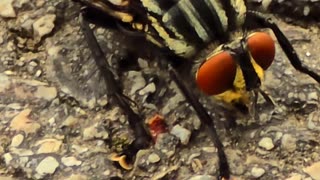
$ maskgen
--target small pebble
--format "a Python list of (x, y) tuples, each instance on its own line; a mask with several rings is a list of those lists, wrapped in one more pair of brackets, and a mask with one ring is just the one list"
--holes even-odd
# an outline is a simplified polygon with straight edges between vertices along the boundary
[(133, 82), (134, 80), (134, 83), (130, 89), (130, 90), (129, 94), (133, 95), (135, 92), (141, 89), (146, 86), (146, 82), (142, 75), (142, 72), (134, 71), (129, 71), (128, 74), (128, 78), (132, 80)]
[[(24, 157), (19, 157), (19, 163), (24, 164), (28, 163), (29, 159), (29, 157), (28, 157), (22, 156)], [(0, 179), (1, 179), (1, 178), (0, 177)]]
[(39, 177), (43, 177), (43, 176), (48, 174), (52, 174), (54, 173), (56, 169), (59, 165), (58, 161), (53, 157), (51, 156), (49, 156), (47, 157), (40, 162), (38, 166), (37, 166), (35, 170), (36, 170), (36, 172), (41, 176)]
[(55, 118), (53, 117), (49, 119), (48, 122), (50, 125), (51, 126), (53, 126), (55, 123)]
[(302, 101), (306, 101), (307, 97), (306, 97), (305, 93), (301, 92), (298, 94), (298, 96), (301, 102)]
[(81, 174), (72, 174), (72, 175), (65, 179), (66, 180), (86, 180), (91, 179), (86, 176)]
[(213, 153), (217, 151), (217, 148), (215, 147), (202, 147), (202, 149), (204, 152)]
[(183, 128), (183, 127), (179, 125), (175, 125), (172, 129), (170, 133), (174, 135), (180, 139), (181, 143), (185, 145), (188, 144), (189, 140), (191, 136), (191, 131), (187, 130), (189, 129)]
[(41, 154), (52, 153), (58, 152), (62, 144), (62, 141), (55, 139), (46, 139), (38, 141), (37, 141), (35, 145), (35, 146), (39, 146), (38, 151), (37, 149), (37, 154)]
[(270, 150), (274, 148), (274, 145), (272, 139), (268, 137), (265, 137), (261, 139), (258, 144), (259, 146), (267, 150)]
[(13, 154), (21, 156), (30, 156), (34, 155), (33, 151), (29, 149), (15, 148), (13, 148), (9, 150), (13, 153), (11, 154)]
[(87, 152), (89, 149), (87, 147), (83, 147), (78, 145), (72, 145), (72, 149), (76, 151), (79, 155), (80, 154)]
[(156, 89), (156, 87), (154, 83), (151, 83), (149, 84), (139, 91), (139, 95), (143, 96), (144, 95), (151, 93), (154, 93)]
[(40, 77), (42, 75), (42, 71), (41, 70), (37, 70), (35, 74), (35, 77)]
[(43, 0), (37, 0), (36, 3), (36, 7), (38, 7), (38, 8), (43, 6), (45, 3), (45, 1)]
[(288, 75), (292, 75), (293, 74), (292, 70), (288, 69), (287, 68), (284, 72), (284, 74)]
[(195, 159), (197, 157), (198, 157), (202, 154), (200, 153), (194, 153), (189, 156), (187, 161), (186, 164), (190, 164), (194, 158)]
[(291, 135), (290, 134), (287, 134), (283, 135), (283, 136), (281, 140), (281, 149), (283, 149), (289, 152), (294, 152), (296, 149), (296, 143), (297, 139)]
[[(311, 11), (309, 6), (304, 6), (303, 13), (304, 16), (308, 16), (310, 12)], [(306, 55), (309, 56), (311, 55), (307, 55), (311, 53), (307, 52)]]
[(54, 87), (39, 86), (37, 89), (37, 90), (34, 95), (38, 98), (42, 98), (48, 101), (50, 101), (54, 99), (57, 95), (57, 89)]
[(108, 176), (111, 174), (110, 170), (107, 170), (103, 172), (103, 175)]
[(191, 162), (191, 166), (194, 173), (199, 173), (203, 168), (202, 162), (197, 158), (194, 158)]
[(82, 162), (78, 160), (74, 157), (63, 157), (62, 156), (61, 161), (64, 165), (69, 167), (72, 166), (78, 166), (82, 164)]
[(71, 127), (77, 124), (78, 120), (78, 119), (71, 115), (69, 115), (64, 121), (62, 124), (62, 127)]
[(24, 136), (21, 134), (19, 134), (17, 135), (12, 138), (11, 145), (9, 146), (13, 147), (17, 147), (20, 146), (24, 139)]
[(13, 158), (11, 154), (9, 153), (5, 153), (3, 156), (5, 164), (8, 165), (9, 165), (9, 164)]
[(317, 92), (310, 92), (312, 93), (308, 93), (308, 98), (307, 96), (308, 101), (313, 101), (311, 100), (315, 101), (318, 101), (319, 98)]
[(153, 153), (149, 155), (148, 160), (150, 163), (155, 163), (160, 161), (160, 159), (159, 155), (155, 154), (157, 153)]
[(109, 138), (109, 133), (107, 131), (103, 131), (103, 130), (100, 131), (96, 128), (98, 128), (97, 125), (92, 125), (94, 126), (89, 127), (85, 129), (84, 128), (83, 135), (83, 139), (86, 140), (90, 140), (96, 138), (100, 139), (104, 139), (104, 140)]
[(38, 65), (38, 63), (34, 61), (30, 61), (32, 62), (29, 62), (29, 65), (33, 67), (39, 66)]
[(251, 171), (252, 176), (256, 177), (254, 178), (258, 178), (261, 177), (264, 173), (265, 175), (265, 170), (263, 168), (253, 167)]
[(170, 98), (168, 102), (167, 102), (165, 106), (162, 110), (162, 114), (164, 114), (165, 115), (174, 110), (177, 109), (178, 105), (179, 107), (180, 102), (181, 102), (185, 100), (184, 96), (180, 93), (177, 93), (176, 95)]
[(98, 105), (102, 106), (106, 106), (108, 104), (108, 100), (105, 96), (100, 98), (97, 100)]
[(139, 66), (143, 69), (148, 68), (148, 61), (147, 61), (143, 59), (139, 58), (138, 60)]
[(275, 143), (276, 142), (282, 138), (283, 134), (282, 132), (276, 132), (274, 139)]
[(5, 92), (5, 91), (11, 83), (11, 81), (8, 76), (2, 73), (0, 73), (0, 92)]
[(10, 124), (11, 129), (13, 130), (20, 131), (24, 131), (26, 134), (33, 133), (37, 132), (40, 128), (42, 126), (38, 123), (29, 118), (30, 112), (31, 114), (31, 109), (26, 109), (22, 111), (19, 114), (13, 118)]
[(41, 17), (33, 23), (34, 36), (37, 36), (41, 38), (46, 35), (50, 33), (53, 30), (54, 26), (54, 22), (56, 18), (56, 15), (54, 14), (48, 14)]
[(292, 175), (290, 178), (284, 179), (287, 180), (302, 180), (302, 175), (300, 174), (296, 174)]
[(197, 175), (192, 177), (188, 180), (211, 180), (216, 179), (214, 176), (206, 175)]
[(12, 5), (13, 0), (1, 0), (0, 3), (0, 16), (4, 17), (5, 18), (12, 18), (16, 17), (16, 14), (14, 9)]
[(315, 163), (310, 166), (303, 169), (303, 171), (313, 178), (313, 179), (318, 180), (320, 180), (320, 162), (317, 162)]
[(311, 113), (310, 113), (307, 118), (308, 122), (308, 129), (313, 130), (320, 131), (320, 113), (319, 111), (315, 111)]
[(163, 153), (170, 157), (175, 154), (175, 149), (179, 142), (179, 141), (174, 135), (167, 133), (162, 133), (157, 136), (157, 140), (155, 144), (155, 148), (159, 150)]

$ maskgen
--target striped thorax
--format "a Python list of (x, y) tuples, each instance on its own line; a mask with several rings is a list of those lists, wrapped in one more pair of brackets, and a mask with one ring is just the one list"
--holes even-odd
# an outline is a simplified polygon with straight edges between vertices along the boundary
[(167, 47), (179, 56), (188, 58), (196, 53), (205, 45), (213, 41), (225, 42), (229, 40), (229, 33), (236, 29), (237, 27), (242, 25), (245, 19), (246, 7), (243, 0), (234, 0), (229, 4), (228, 4), (222, 0), (176, 0), (141, 0), (142, 4), (146, 9), (148, 18), (150, 22), (149, 26), (151, 26), (150, 31), (156, 31), (156, 35), (151, 38), (160, 40), (163, 47)]

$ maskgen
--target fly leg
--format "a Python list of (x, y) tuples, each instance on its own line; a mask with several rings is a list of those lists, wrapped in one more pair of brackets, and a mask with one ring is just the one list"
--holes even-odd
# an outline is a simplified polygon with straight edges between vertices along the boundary
[(190, 92), (180, 76), (176, 70), (170, 65), (169, 66), (169, 70), (170, 76), (174, 81), (177, 85), (185, 97), (186, 99), (195, 110), (199, 118), (204, 125), (205, 123), (205, 127), (208, 133), (212, 139), (215, 146), (216, 146), (219, 159), (219, 178), (217, 179), (229, 179), (230, 177), (230, 171), (228, 163), (222, 142), (220, 140), (216, 131), (213, 119), (210, 116), (207, 111), (199, 101), (197, 97), (192, 93)]
[[(289, 41), (282, 32), (279, 28), (276, 23), (274, 23), (271, 19), (266, 17), (261, 13), (253, 11), (248, 11), (247, 13), (247, 17), (252, 20), (258, 24), (260, 28), (269, 28), (272, 30), (276, 37), (282, 49), (285, 53), (293, 67), (297, 70), (308, 75), (318, 82), (319, 84), (320, 82), (320, 75), (315, 72), (311, 70), (307, 67), (303, 65), (301, 61), (296, 52)], [(250, 22), (249, 19), (248, 22)]]
[(250, 115), (253, 115), (254, 118), (257, 122), (260, 118), (258, 112), (259, 114), (257, 107), (258, 109), (258, 103), (259, 93), (263, 97), (266, 103), (266, 106), (265, 104), (264, 109), (268, 107), (272, 109), (274, 109), (277, 105), (274, 101), (269, 95), (268, 93), (259, 88), (255, 90), (254, 90), (252, 95), (251, 98), (251, 102), (252, 102), (249, 108)]
[(119, 83), (116, 80), (114, 74), (113, 74), (105, 56), (93, 33), (92, 29), (89, 27), (89, 23), (86, 19), (85, 15), (82, 12), (80, 16), (81, 22), (81, 27), (96, 64), (101, 74), (106, 86), (107, 91), (106, 93), (122, 110), (127, 116), (129, 124), (133, 131), (135, 136), (135, 140), (125, 149), (123, 153), (126, 157), (125, 157), (127, 161), (132, 162), (133, 158), (137, 152), (141, 149), (148, 147), (151, 139), (149, 135), (146, 131), (144, 127), (144, 122), (142, 117), (136, 112), (131, 108), (132, 101), (122, 93), (122, 89), (119, 87)]
[(276, 103), (267, 92), (259, 88), (258, 91), (263, 97), (270, 106), (275, 107), (278, 105)]

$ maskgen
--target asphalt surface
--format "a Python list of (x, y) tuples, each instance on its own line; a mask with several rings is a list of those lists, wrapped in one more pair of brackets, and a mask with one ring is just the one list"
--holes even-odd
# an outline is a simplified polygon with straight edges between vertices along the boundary
[[(160, 135), (155, 143), (145, 150), (139, 151), (132, 170), (128, 171), (118, 167), (109, 157), (113, 152), (121, 152), (123, 146), (133, 140), (132, 132), (129, 128), (125, 114), (111, 102), (105, 94), (105, 86), (95, 65), (80, 28), (78, 13), (80, 7), (71, 2), (63, 0), (51, 1), (46, 0), (13, 2), (5, 0), (0, 6), (7, 10), (0, 14), (0, 152), (0, 179), (117, 179), (215, 179), (217, 174), (217, 154), (216, 149), (207, 135), (195, 113), (166, 72), (160, 71), (157, 66), (158, 62), (147, 58), (139, 58), (137, 65), (118, 67), (120, 73), (115, 73), (124, 89), (125, 94), (137, 103), (139, 112), (146, 121), (156, 114), (162, 115), (167, 125), (167, 133)], [(277, 106), (271, 108), (260, 96), (258, 105), (259, 119), (244, 115), (208, 97), (201, 95), (200, 100), (212, 115), (221, 140), (224, 144), (233, 179), (320, 179), (320, 156), (319, 143), (320, 119), (319, 102), (320, 88), (318, 83), (309, 77), (296, 71), (290, 64), (278, 44), (275, 61), (267, 72), (263, 86)], [(303, 21), (294, 24), (281, 16), (273, 18), (293, 45), (304, 64), (319, 74), (320, 70), (320, 26), (314, 21)], [(99, 42), (106, 52), (108, 60), (112, 65), (117, 57), (125, 53), (124, 47), (136, 43), (128, 40), (120, 33), (93, 26)], [(186, 76), (186, 83), (191, 85), (192, 91), (197, 91)], [(124, 60), (123, 64), (129, 63)]]

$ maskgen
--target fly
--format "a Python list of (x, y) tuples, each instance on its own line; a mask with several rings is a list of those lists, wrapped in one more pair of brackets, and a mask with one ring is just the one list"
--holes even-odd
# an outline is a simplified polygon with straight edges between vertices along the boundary
[(320, 76), (302, 64), (300, 59), (289, 41), (276, 24), (268, 17), (261, 13), (248, 9), (244, 0), (78, 0), (85, 8), (82, 12), (83, 29), (90, 48), (107, 86), (107, 94), (111, 96), (127, 115), (129, 123), (134, 132), (136, 139), (122, 155), (132, 160), (137, 151), (148, 146), (150, 137), (144, 128), (140, 115), (131, 108), (131, 102), (123, 94), (116, 81), (101, 49), (89, 27), (86, 15), (94, 10), (97, 16), (106, 18), (112, 25), (108, 28), (115, 28), (128, 34), (144, 36), (146, 40), (157, 46), (159, 50), (171, 53), (164, 59), (169, 64), (166, 69), (187, 100), (195, 110), (202, 123), (206, 125), (207, 131), (218, 150), (219, 162), (219, 178), (230, 179), (230, 172), (223, 146), (214, 127), (214, 122), (195, 94), (190, 91), (170, 59), (176, 59), (194, 62), (194, 58), (198, 55), (200, 51), (210, 44), (217, 44), (216, 49), (210, 53), (200, 62), (193, 65), (195, 82), (201, 91), (208, 95), (216, 97), (228, 103), (245, 103), (249, 101), (248, 92), (262, 93), (265, 98), (266, 96), (259, 88), (263, 80), (264, 72), (273, 62), (275, 55), (275, 45), (271, 36), (264, 32), (255, 32), (248, 35), (248, 31), (260, 28), (270, 28), (274, 34), (293, 67), (299, 71), (309, 76), (320, 83)]

